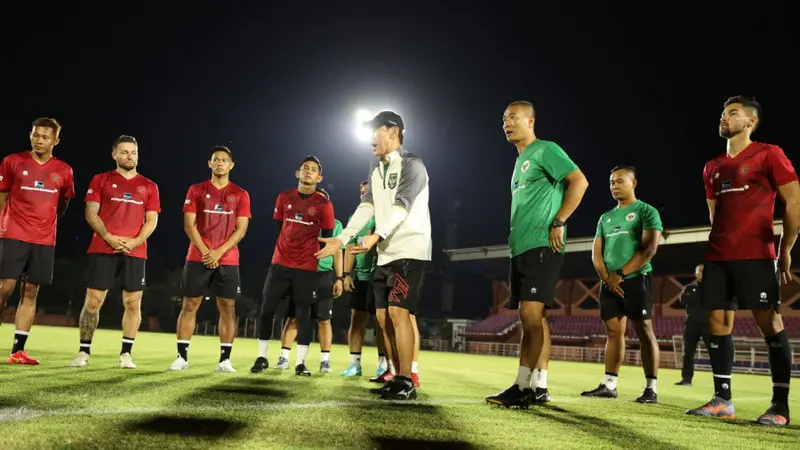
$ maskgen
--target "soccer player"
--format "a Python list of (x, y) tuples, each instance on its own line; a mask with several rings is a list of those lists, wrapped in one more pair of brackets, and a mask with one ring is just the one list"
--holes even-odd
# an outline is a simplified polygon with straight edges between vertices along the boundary
[(708, 315), (703, 305), (702, 297), (703, 285), (703, 264), (699, 264), (695, 270), (696, 281), (685, 285), (678, 300), (686, 307), (686, 317), (683, 336), (684, 343), (683, 350), (682, 379), (676, 385), (692, 386), (694, 371), (694, 356), (699, 342), (702, 338), (707, 350), (709, 346)]
[(93, 336), (98, 324), (100, 310), (110, 289), (120, 280), (124, 310), (122, 321), (123, 336), (119, 362), (120, 369), (135, 369), (131, 354), (133, 344), (141, 322), (141, 302), (146, 283), (145, 268), (147, 256), (147, 240), (156, 228), (160, 211), (159, 191), (155, 183), (137, 172), (138, 160), (138, 143), (134, 137), (122, 135), (113, 142), (111, 154), (116, 163), (116, 170), (96, 175), (91, 180), (85, 199), (85, 218), (94, 232), (87, 252), (89, 272), (85, 302), (79, 319), (80, 333), (79, 352), (69, 367), (86, 367), (89, 361)]
[(54, 118), (40, 118), (34, 121), (29, 136), (32, 150), (6, 156), (0, 165), (0, 317), (2, 317), (6, 302), (15, 289), (18, 280), (22, 279), (23, 285), (15, 320), (16, 328), (12, 350), (8, 360), (8, 364), (38, 365), (39, 361), (29, 356), (24, 349), (36, 314), (36, 302), (39, 286), (52, 284), (57, 222), (65, 213), (71, 198), (75, 195), (72, 167), (53, 156), (53, 149), (60, 141), (61, 124)]
[(235, 166), (230, 149), (224, 146), (215, 146), (208, 164), (212, 173), (211, 180), (191, 186), (187, 193), (183, 209), (185, 231), (190, 240), (181, 282), (181, 288), (184, 300), (177, 324), (177, 357), (168, 370), (180, 371), (188, 369), (188, 351), (190, 340), (196, 325), (196, 313), (205, 295), (213, 289), (219, 314), (220, 357), (216, 371), (226, 373), (235, 373), (230, 360), (232, 346), (236, 333), (235, 299), (241, 292), (238, 244), (245, 236), (251, 216), (250, 199), (248, 192), (230, 181), (230, 172)]
[(659, 364), (659, 349), (652, 325), (653, 286), (650, 274), (652, 270), (651, 259), (656, 253), (663, 229), (659, 213), (654, 207), (636, 198), (635, 191), (638, 181), (636, 170), (631, 166), (619, 166), (612, 169), (610, 175), (610, 191), (617, 203), (616, 207), (605, 213), (599, 219), (593, 245), (592, 260), (594, 267), (602, 282), (600, 297), (601, 316), (607, 332), (604, 381), (594, 390), (582, 392), (581, 396), (611, 398), (617, 398), (617, 379), (625, 354), (625, 332), (628, 318), (632, 323), (640, 343), (642, 363), (646, 382), (643, 394), (635, 400), (639, 403), (657, 403), (657, 376)]
[(532, 386), (534, 368), (543, 366), (539, 360), (541, 354), (549, 345), (549, 333), (545, 333), (545, 308), (555, 306), (555, 290), (564, 256), (566, 237), (566, 222), (579, 205), (588, 186), (586, 177), (560, 146), (550, 141), (538, 139), (534, 131), (535, 111), (531, 102), (517, 101), (507, 106), (503, 118), (503, 127), (508, 142), (516, 147), (518, 154), (511, 183), (511, 227), (509, 239), (510, 255), (510, 307), (518, 307), (523, 330), (519, 368), (514, 384), (506, 390), (486, 398), (487, 403), (511, 407), (526, 407), (536, 400), (549, 398), (536, 386)]
[[(750, 310), (766, 341), (773, 386), (771, 405), (758, 420), (759, 424), (785, 426), (790, 420), (788, 401), (792, 354), (780, 312), (780, 281), (785, 284), (791, 283), (791, 252), (800, 230), (800, 187), (795, 169), (779, 146), (751, 141), (751, 135), (761, 123), (761, 107), (755, 99), (736, 95), (725, 102), (719, 126), (719, 135), (727, 140), (727, 151), (705, 164), (704, 179), (712, 229), (709, 237), (703, 276), (704, 280), (703, 299), (709, 314), (710, 345), (709, 349), (715, 388), (714, 396), (707, 404), (686, 412), (693, 415), (735, 418), (731, 389), (731, 376), (734, 353), (732, 334), (736, 310)], [(773, 216), (776, 191), (786, 205), (777, 261), (774, 243)]]
[[(305, 361), (312, 336), (311, 319), (311, 305), (317, 301), (319, 288), (318, 261), (314, 254), (320, 249), (319, 236), (332, 237), (335, 222), (333, 206), (328, 198), (317, 190), (317, 184), (323, 180), (321, 163), (315, 156), (308, 156), (301, 163), (295, 174), (298, 180), (297, 188), (284, 191), (278, 195), (273, 217), (278, 223), (278, 235), (270, 269), (267, 274), (262, 294), (262, 300), (258, 323), (258, 340), (259, 354), (251, 369), (251, 373), (259, 373), (269, 367), (267, 356), (275, 314), (285, 294), (289, 291), (295, 304), (295, 316), (297, 320), (297, 362), (294, 373), (299, 376), (310, 376)], [(333, 257), (341, 258), (341, 250)]]
[(372, 141), (373, 153), (381, 159), (371, 172), (367, 189), (345, 230), (335, 238), (320, 238), (326, 245), (316, 256), (320, 258), (336, 253), (343, 243), (349, 242), (375, 217), (376, 232), (364, 237), (361, 244), (352, 248), (352, 254), (364, 254), (377, 245), (378, 260), (373, 283), (378, 322), (396, 345), (397, 375), (377, 391), (386, 399), (403, 400), (415, 399), (417, 395), (412, 378), (412, 370), (415, 344), (413, 314), (418, 312), (422, 287), (430, 266), (432, 247), (429, 207), (429, 178), (424, 164), (419, 157), (409, 152), (403, 147), (404, 120), (394, 111), (382, 111), (367, 123), (373, 130)]

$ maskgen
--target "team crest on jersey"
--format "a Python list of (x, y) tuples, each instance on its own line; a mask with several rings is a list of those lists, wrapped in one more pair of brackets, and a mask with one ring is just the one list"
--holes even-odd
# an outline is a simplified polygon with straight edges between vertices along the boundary
[(388, 186), (390, 189), (394, 189), (397, 185), (397, 173), (393, 173), (389, 175), (388, 180)]
[(747, 173), (749, 169), (750, 168), (746, 165), (744, 165), (740, 167), (739, 173), (743, 175)]
[(632, 221), (636, 218), (636, 214), (634, 213), (630, 213), (626, 215), (626, 220), (628, 221)]
[(530, 161), (526, 160), (527, 161), (524, 161), (520, 168), (521, 172), (525, 173), (529, 168), (530, 166)]
[(58, 183), (59, 182), (61, 178), (58, 174), (54, 173), (52, 174), (51, 174), (50, 178), (54, 183)]
[(227, 198), (227, 202), (232, 203), (234, 203), (236, 199), (237, 198), (233, 195), (229, 195)]
[(316, 210), (315, 207), (312, 206), (307, 209), (307, 212), (309, 216), (314, 216), (316, 214)]
[(141, 193), (139, 194), (144, 194), (146, 190), (147, 189), (143, 186), (139, 186), (137, 189), (137, 192)]

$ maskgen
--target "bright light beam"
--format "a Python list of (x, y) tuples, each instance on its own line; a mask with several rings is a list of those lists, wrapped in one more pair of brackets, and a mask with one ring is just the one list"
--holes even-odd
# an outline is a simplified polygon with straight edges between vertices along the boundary
[(356, 138), (360, 141), (365, 142), (370, 141), (373, 133), (374, 132), (363, 124), (372, 118), (372, 114), (365, 109), (359, 109), (355, 115), (355, 120), (356, 120), (354, 133)]

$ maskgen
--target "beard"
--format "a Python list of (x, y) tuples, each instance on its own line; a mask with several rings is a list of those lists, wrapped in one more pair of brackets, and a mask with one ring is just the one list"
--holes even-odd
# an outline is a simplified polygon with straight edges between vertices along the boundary
[(130, 171), (136, 168), (136, 163), (122, 162), (123, 163), (119, 163), (119, 167), (123, 168), (122, 169)]
[(728, 127), (729, 128), (720, 127), (719, 129), (719, 133), (720, 137), (724, 138), (729, 139), (741, 133), (741, 130), (732, 130), (732, 129)]

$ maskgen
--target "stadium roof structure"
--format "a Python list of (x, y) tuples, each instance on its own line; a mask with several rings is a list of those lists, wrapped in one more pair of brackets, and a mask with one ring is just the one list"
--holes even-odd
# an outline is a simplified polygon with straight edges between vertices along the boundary
[[(661, 275), (681, 275), (693, 273), (695, 265), (703, 260), (707, 242), (711, 226), (669, 229), (663, 231), (657, 254), (653, 259), (654, 273)], [(509, 252), (508, 245), (495, 245), (491, 246), (443, 250), (451, 261), (465, 265), (474, 271), (496, 279), (506, 279), (508, 275), (508, 266)], [(594, 237), (581, 237), (567, 239), (566, 253), (562, 267), (562, 276), (571, 278), (596, 277), (589, 253), (592, 248)], [(782, 220), (774, 221), (774, 229), (776, 238), (782, 234)]]

